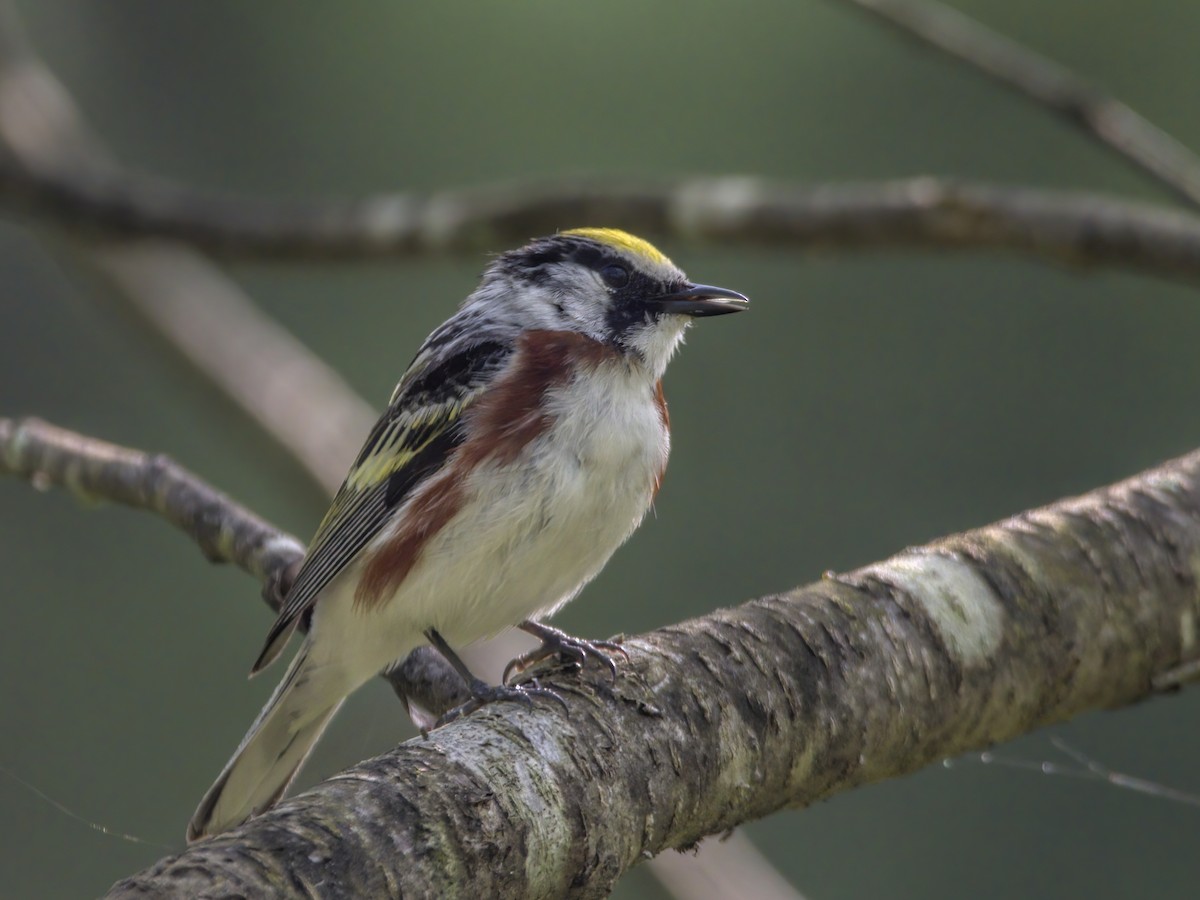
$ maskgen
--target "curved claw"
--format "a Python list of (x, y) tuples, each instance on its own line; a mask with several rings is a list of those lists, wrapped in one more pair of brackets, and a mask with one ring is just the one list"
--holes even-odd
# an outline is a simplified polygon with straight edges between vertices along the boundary
[(501, 701), (516, 701), (528, 706), (533, 706), (532, 697), (539, 696), (555, 700), (568, 710), (567, 702), (557, 693), (549, 689), (543, 688), (534, 681), (530, 686), (518, 685), (489, 685), (479, 680), (474, 680), (470, 686), (472, 698), (443, 714), (434, 725), (434, 729), (439, 728), (475, 711), (490, 703)]
[[(551, 689), (541, 687), (537, 680), (533, 679), (530, 686), (523, 689), (525, 693), (543, 697), (554, 700), (560, 704), (565, 712), (569, 713), (569, 707), (565, 699), (558, 693)], [(513, 688), (520, 689), (519, 685)]]
[(628, 654), (620, 644), (604, 640), (594, 641), (573, 637), (558, 629), (532, 622), (526, 622), (519, 627), (542, 640), (541, 646), (515, 658), (506, 665), (502, 677), (504, 683), (508, 682), (511, 674), (522, 672), (536, 663), (554, 656), (581, 669), (585, 667), (587, 658), (591, 657), (603, 663), (609, 669), (613, 684), (617, 680), (618, 668), (611, 654), (620, 654), (627, 662)]

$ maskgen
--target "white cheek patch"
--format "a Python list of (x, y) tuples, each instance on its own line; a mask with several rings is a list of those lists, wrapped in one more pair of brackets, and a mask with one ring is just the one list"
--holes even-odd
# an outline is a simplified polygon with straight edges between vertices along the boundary
[(863, 572), (900, 588), (923, 608), (948, 649), (964, 666), (983, 661), (996, 651), (1002, 640), (1004, 614), (999, 600), (991, 586), (967, 563), (955, 556), (935, 553), (921, 553), (895, 558), (867, 569)]

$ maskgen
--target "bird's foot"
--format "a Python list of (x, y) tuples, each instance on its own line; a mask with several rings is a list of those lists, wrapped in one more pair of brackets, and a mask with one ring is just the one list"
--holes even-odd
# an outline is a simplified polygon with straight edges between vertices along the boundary
[(469, 683), (471, 699), (443, 714), (437, 721), (434, 727), (439, 728), (475, 711), (488, 704), (500, 701), (516, 701), (532, 707), (532, 697), (539, 696), (555, 700), (563, 706), (564, 710), (568, 709), (566, 702), (558, 693), (549, 689), (540, 687), (536, 680), (527, 685), (491, 685), (474, 677)]
[(609, 670), (614, 684), (618, 673), (618, 667), (612, 655), (618, 654), (628, 661), (628, 654), (619, 644), (609, 641), (591, 641), (571, 636), (560, 630), (537, 622), (528, 621), (521, 623), (518, 627), (543, 641), (541, 646), (511, 660), (505, 668), (502, 679), (507, 684), (510, 674), (522, 672), (536, 663), (554, 656), (568, 664), (572, 664), (579, 669), (583, 669), (589, 656), (603, 663)]

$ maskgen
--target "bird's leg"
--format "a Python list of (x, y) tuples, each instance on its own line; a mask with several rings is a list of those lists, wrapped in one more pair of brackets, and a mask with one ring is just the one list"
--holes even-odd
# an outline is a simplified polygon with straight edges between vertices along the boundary
[(465, 682), (471, 695), (471, 699), (445, 713), (438, 720), (434, 728), (440, 727), (474, 711), (489, 703), (505, 700), (513, 700), (532, 706), (531, 696), (544, 696), (555, 700), (563, 705), (564, 709), (568, 708), (564, 699), (556, 692), (540, 687), (535, 680), (530, 686), (490, 685), (473, 675), (464, 663), (435, 629), (430, 629), (425, 632), (427, 638)]
[(517, 627), (542, 641), (541, 646), (517, 657), (508, 663), (503, 674), (503, 680), (507, 683), (510, 673), (523, 671), (535, 663), (555, 655), (582, 670), (588, 657), (593, 657), (607, 666), (615, 684), (618, 670), (612, 654), (619, 654), (628, 661), (628, 654), (619, 644), (609, 641), (591, 641), (571, 636), (560, 630), (531, 620), (521, 622)]

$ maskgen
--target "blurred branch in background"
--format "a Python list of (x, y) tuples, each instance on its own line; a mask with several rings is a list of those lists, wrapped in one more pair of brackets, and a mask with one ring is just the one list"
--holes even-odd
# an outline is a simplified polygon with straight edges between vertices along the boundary
[(330, 367), (260, 309), (245, 293), (199, 254), (181, 245), (155, 242), (85, 250), (124, 299), (137, 309), (171, 346), (245, 412), (330, 496), (336, 491), (377, 415), (373, 409)]
[[(70, 245), (71, 256), (100, 273), (120, 295), (171, 347), (217, 386), (299, 464), (327, 495), (335, 491), (357, 451), (360, 437), (374, 424), (375, 415), (341, 377), (260, 312), (240, 288), (196, 251), (168, 242), (111, 242), (101, 244), (81, 242)], [(0, 138), (8, 154), (8, 165), (58, 171), (96, 172), (108, 164), (106, 153), (62, 85), (31, 51), (12, 3), (0, 4)]]
[(275, 528), (165, 456), (125, 448), (32, 419), (16, 420), (0, 418), (0, 474), (19, 476), (40, 489), (64, 487), (82, 502), (108, 501), (157, 513), (193, 539), (210, 562), (230, 562), (262, 581), (270, 581), (305, 554), (305, 544)]
[(1129, 107), (1062, 65), (1002, 35), (950, 7), (928, 0), (841, 0), (875, 16), (921, 44), (936, 49), (1065, 117), (1099, 142), (1156, 179), (1192, 207), (1200, 207), (1200, 160), (1193, 151)]
[[(215, 252), (296, 259), (394, 257), (495, 247), (570, 223), (593, 221), (694, 239), (832, 249), (883, 246), (1004, 248), (1072, 264), (1126, 266), (1157, 275), (1200, 276), (1200, 218), (1098, 195), (1001, 187), (927, 178), (878, 184), (805, 187), (734, 176), (653, 186), (599, 181), (503, 185), (431, 194), (390, 194), (356, 203), (317, 203), (293, 208), (218, 197), (127, 172), (106, 162), (63, 89), (21, 43), (10, 9), (0, 36), (0, 130), (15, 155), (0, 159), (0, 203), (83, 236), (111, 241), (82, 244), (82, 250), (178, 349), (250, 414), (328, 490), (336, 485), (374, 416), (339, 378), (273, 322), (202, 256), (176, 243), (123, 244), (128, 237), (170, 237)], [(7, 446), (9, 469), (39, 483), (61, 483), (82, 495), (102, 495), (165, 514), (195, 537), (210, 556), (233, 559), (262, 578), (301, 548), (293, 538), (280, 534), (167, 460), (97, 443), (37, 424), (0, 422), (0, 448)], [(1168, 136), (1073, 74), (933, 4), (851, 0), (1078, 121), (1096, 137), (1197, 204), (1197, 160)], [(1174, 473), (1129, 491), (1156, 499), (1190, 489)], [(212, 517), (212, 506), (226, 504), (253, 526), (251, 541)], [(1155, 673), (1154, 685), (1172, 683), (1196, 667), (1194, 660)], [(268, 549), (273, 553), (266, 563), (254, 553)], [(750, 851), (741, 863), (757, 866)], [(1144, 515), (1137, 525), (1154, 527)]]
[[(1137, 703), (1195, 661), (1194, 623), (1200, 611), (1193, 570), (1200, 553), (1200, 450), (1119, 484), (921, 547), (863, 569), (626, 640), (631, 656), (616, 684), (593, 669), (565, 676), (541, 669), (542, 683), (564, 696), (570, 712), (499, 703), (339, 774), (226, 834), (199, 843), (114, 887), (113, 897), (199, 896), (233, 890), (249, 895), (369, 896), (453, 892), (486, 896), (560, 896), (572, 889), (596, 896), (645, 856), (681, 847), (787, 806), (804, 806), (861, 784), (901, 775), (936, 760), (1001, 741), (1088, 710)], [(200, 519), (213, 556), (246, 559), (276, 542), (264, 524), (187, 474), (157, 460), (34, 423), (0, 422), (0, 457), (6, 470), (44, 485), (60, 483), (87, 497), (108, 496), (157, 511), (184, 525), (198, 517), (185, 506), (199, 498)], [(243, 519), (257, 538), (236, 546)]]
[[(52, 118), (73, 140), (55, 139), (56, 154), (23, 152), (0, 160), (0, 196), (8, 207), (72, 230), (110, 238), (165, 237), (221, 254), (288, 259), (364, 259), (495, 248), (579, 222), (600, 222), (658, 234), (734, 243), (838, 249), (898, 246), (1008, 249), (1066, 263), (1126, 266), (1159, 275), (1200, 276), (1200, 219), (1097, 194), (1042, 191), (930, 178), (872, 184), (804, 186), (739, 176), (692, 179), (671, 184), (595, 179), (503, 184), (431, 193), (383, 194), (357, 201), (321, 201), (284, 205), (213, 194), (103, 164), (99, 153), (85, 154), (82, 167), (61, 165), (63, 144), (85, 146), (74, 110)], [(1170, 135), (1066, 68), (940, 4), (918, 0), (844, 0), (1066, 117), (1102, 144), (1165, 184), (1192, 206), (1200, 206), (1200, 159)], [(56, 85), (59, 103), (70, 103)], [(8, 128), (11, 144), (19, 132)]]
[(0, 160), (0, 197), (9, 207), (78, 234), (115, 239), (162, 237), (228, 256), (297, 260), (401, 258), (499, 248), (579, 222), (599, 222), (640, 232), (714, 242), (829, 251), (886, 248), (1000, 249), (1065, 264), (1127, 268), (1154, 275), (1200, 279), (1200, 217), (1095, 193), (1046, 190), (923, 177), (876, 183), (805, 186), (743, 176), (700, 178), (673, 183), (644, 184), (608, 179), (520, 182), (438, 192), (383, 195), (357, 202), (333, 201), (292, 206), (221, 197), (110, 168), (50, 166)]

